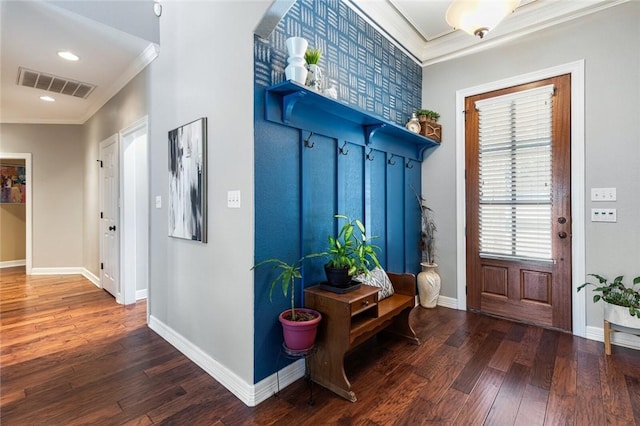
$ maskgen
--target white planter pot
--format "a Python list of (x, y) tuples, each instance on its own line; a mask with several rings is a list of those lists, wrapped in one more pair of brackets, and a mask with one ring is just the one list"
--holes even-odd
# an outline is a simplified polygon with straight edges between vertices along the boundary
[(308, 44), (307, 40), (301, 37), (291, 37), (286, 40), (286, 45), (289, 56), (287, 60), (288, 64), (284, 71), (287, 79), (304, 85), (307, 77), (308, 71), (305, 65), (304, 55), (306, 51)]
[(307, 66), (308, 74), (306, 80), (306, 86), (310, 87), (315, 90), (320, 91), (322, 87), (322, 75), (321, 68), (319, 68), (317, 64), (311, 64)]
[(435, 270), (438, 264), (432, 263), (433, 264), (421, 263), (422, 271), (417, 274), (417, 282), (420, 305), (426, 308), (432, 308), (436, 307), (441, 287), (441, 279), (439, 275)]
[(631, 316), (629, 312), (629, 308), (604, 302), (604, 319), (608, 321), (613, 324), (631, 328), (640, 329), (640, 319), (636, 316)]

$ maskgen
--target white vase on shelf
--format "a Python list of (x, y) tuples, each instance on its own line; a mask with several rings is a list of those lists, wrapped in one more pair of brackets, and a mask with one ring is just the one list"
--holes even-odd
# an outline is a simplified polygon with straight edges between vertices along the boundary
[(417, 282), (420, 305), (426, 308), (432, 308), (436, 307), (441, 287), (441, 279), (439, 275), (435, 270), (438, 265), (434, 263), (421, 263), (422, 271), (417, 274)]
[(308, 71), (305, 65), (304, 55), (308, 45), (308, 41), (301, 37), (291, 37), (286, 40), (286, 45), (289, 56), (287, 60), (288, 64), (285, 70), (285, 75), (287, 79), (304, 85), (307, 77)]

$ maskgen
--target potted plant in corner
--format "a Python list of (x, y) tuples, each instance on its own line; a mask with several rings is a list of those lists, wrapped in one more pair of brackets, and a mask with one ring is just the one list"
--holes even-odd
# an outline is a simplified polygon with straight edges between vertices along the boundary
[(421, 127), (420, 134), (424, 136), (428, 137), (438, 142), (442, 141), (441, 140), (441, 125), (437, 123), (440, 116), (438, 112), (431, 110), (423, 109), (419, 109), (416, 111)]
[(604, 301), (604, 319), (612, 323), (632, 328), (640, 329), (640, 292), (634, 286), (640, 284), (640, 276), (634, 278), (632, 287), (626, 287), (623, 282), (624, 276), (617, 276), (613, 281), (609, 282), (607, 278), (597, 274), (589, 274), (598, 280), (600, 284), (595, 284), (586, 282), (578, 287), (577, 292), (589, 285), (595, 287), (593, 290), (596, 294), (593, 295), (593, 302)]
[(285, 297), (291, 292), (291, 308), (282, 312), (279, 316), (279, 320), (282, 325), (285, 344), (286, 348), (292, 351), (305, 351), (310, 349), (314, 345), (318, 326), (322, 318), (320, 313), (312, 309), (295, 307), (295, 281), (302, 278), (301, 271), (302, 263), (305, 258), (304, 256), (295, 262), (290, 264), (279, 259), (273, 258), (267, 259), (255, 265), (251, 268), (253, 270), (261, 266), (271, 264), (278, 274), (273, 280), (270, 285), (269, 299), (272, 300), (274, 288), (279, 284)]
[(345, 221), (337, 236), (328, 235), (328, 248), (326, 252), (316, 254), (312, 256), (325, 256), (328, 260), (324, 267), (328, 283), (331, 286), (343, 288), (351, 286), (353, 276), (363, 273), (367, 273), (372, 266), (380, 266), (376, 252), (377, 247), (369, 243), (370, 238), (367, 237), (365, 227), (361, 221), (357, 219), (351, 220), (346, 215), (336, 214), (334, 217)]
[(433, 212), (426, 204), (424, 198), (416, 193), (417, 202), (420, 210), (421, 222), (421, 227), (419, 245), (421, 253), (421, 264), (422, 271), (417, 274), (417, 282), (420, 305), (426, 308), (434, 308), (437, 304), (441, 286), (441, 279), (439, 275), (436, 271), (437, 265), (435, 262), (435, 233), (437, 229), (433, 216)]

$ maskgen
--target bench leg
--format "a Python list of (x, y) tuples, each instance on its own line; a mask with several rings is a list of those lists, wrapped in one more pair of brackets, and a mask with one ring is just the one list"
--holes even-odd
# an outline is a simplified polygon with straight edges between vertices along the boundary
[(419, 345), (420, 343), (419, 339), (415, 333), (409, 322), (409, 316), (413, 309), (414, 308), (407, 308), (400, 313), (397, 317), (395, 317), (391, 325), (384, 330), (386, 331), (402, 337), (408, 340), (415, 345)]
[(605, 354), (607, 355), (611, 355), (611, 334), (612, 330), (609, 321), (605, 320), (604, 321), (604, 338)]
[(330, 346), (320, 343), (316, 352), (309, 358), (310, 364), (310, 376), (312, 381), (332, 391), (342, 397), (352, 402), (358, 401), (355, 394), (351, 389), (351, 385), (344, 370), (344, 359), (347, 349), (338, 345)]

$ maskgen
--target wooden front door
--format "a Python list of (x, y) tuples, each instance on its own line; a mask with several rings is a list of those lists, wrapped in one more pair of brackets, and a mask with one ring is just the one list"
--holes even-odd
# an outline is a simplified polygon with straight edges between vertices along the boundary
[(564, 330), (571, 331), (571, 207), (570, 126), (570, 74), (473, 96), (466, 99), (466, 150), (467, 304), (471, 310)]

